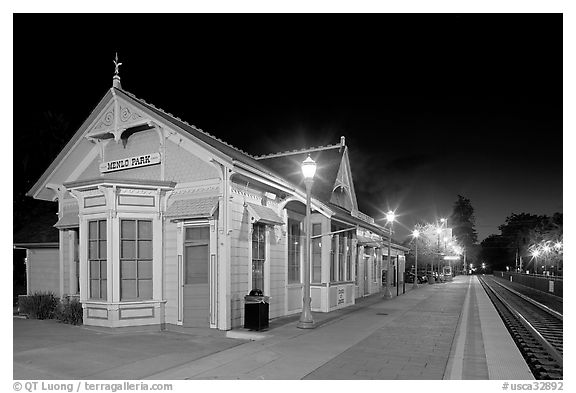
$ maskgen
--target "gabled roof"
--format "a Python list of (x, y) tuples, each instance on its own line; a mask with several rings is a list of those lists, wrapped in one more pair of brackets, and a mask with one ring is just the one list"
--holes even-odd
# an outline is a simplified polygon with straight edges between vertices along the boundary
[(96, 107), (82, 125), (47, 169), (40, 178), (28, 192), (27, 196), (34, 196), (53, 171), (57, 169), (59, 165), (82, 137), (89, 125), (94, 121), (96, 116), (106, 107), (115, 94), (128, 102), (157, 116), (162, 120), (182, 130), (211, 148), (216, 152), (231, 159), (245, 164), (255, 168), (277, 178), (278, 174), (274, 173), (267, 167), (263, 165), (256, 160), (249, 153), (245, 152), (198, 128), (161, 109), (154, 106), (126, 91), (112, 87), (107, 92)]
[(126, 91), (113, 88), (118, 94), (121, 97), (132, 103), (139, 104), (159, 117), (163, 120), (187, 132), (187, 133), (234, 160), (247, 164), (272, 175), (278, 175), (273, 173), (265, 166), (261, 164), (250, 154), (208, 133), (197, 127), (186, 122), (171, 114), (164, 111)]
[[(334, 148), (327, 150), (322, 150), (310, 153), (311, 158), (317, 163), (317, 168), (311, 192), (313, 196), (326, 203), (330, 201), (333, 189), (344, 152), (344, 148)], [(273, 156), (269, 158), (265, 157), (260, 158), (259, 162), (288, 180), (292, 183), (303, 188), (304, 184), (301, 168), (301, 164), (308, 156), (307, 150), (301, 153), (296, 153), (284, 156)]]
[[(255, 157), (192, 125), (165, 111), (123, 90), (112, 86), (80, 128), (32, 188), (27, 195), (34, 196), (49, 177), (83, 136), (89, 126), (112, 99), (116, 95), (146, 112), (190, 135), (202, 145), (222, 157), (247, 166), (256, 173), (260, 172), (276, 180), (279, 184), (283, 184), (297, 189), (301, 192), (305, 189), (301, 172), (301, 164), (308, 154), (308, 150), (303, 150), (302, 153), (294, 152), (287, 156)], [(318, 164), (317, 171), (312, 190), (313, 197), (326, 206), (331, 200), (333, 190), (346, 148), (342, 140), (341, 145), (329, 146), (312, 150), (311, 156)], [(352, 189), (353, 199), (355, 197)]]

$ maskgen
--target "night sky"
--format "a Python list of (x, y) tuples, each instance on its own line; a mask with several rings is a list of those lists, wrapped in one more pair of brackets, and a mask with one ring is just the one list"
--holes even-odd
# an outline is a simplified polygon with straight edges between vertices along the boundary
[[(112, 85), (114, 54), (118, 52), (123, 89), (254, 155), (339, 142), (341, 134), (346, 137), (360, 210), (380, 220), (390, 207), (399, 213), (399, 238), (419, 220), (433, 221), (450, 213), (459, 193), (470, 199), (475, 209), (479, 241), (494, 232), (510, 213), (549, 214), (562, 211), (562, 15), (290, 15), (103, 15), (15, 15), (14, 24), (14, 209), (22, 209), (22, 195), (30, 188)], [(23, 164), (19, 152), (26, 151), (32, 160)]]

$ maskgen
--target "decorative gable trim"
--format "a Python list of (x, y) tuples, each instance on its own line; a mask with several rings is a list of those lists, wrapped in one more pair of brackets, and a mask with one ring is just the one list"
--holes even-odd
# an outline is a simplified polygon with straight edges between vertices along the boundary
[(86, 137), (96, 139), (107, 139), (113, 136), (116, 141), (120, 140), (123, 132), (130, 128), (148, 124), (152, 121), (152, 118), (140, 110), (123, 99), (119, 98), (117, 94), (113, 91), (113, 99), (106, 108), (100, 115), (88, 131)]
[[(349, 160), (347, 152), (347, 148), (346, 146), (343, 154), (340, 165), (332, 190), (331, 202), (350, 211), (357, 211), (358, 207)], [(344, 206), (348, 204), (342, 202), (341, 196), (335, 194), (339, 188), (344, 189), (345, 197), (349, 202), (351, 206)]]

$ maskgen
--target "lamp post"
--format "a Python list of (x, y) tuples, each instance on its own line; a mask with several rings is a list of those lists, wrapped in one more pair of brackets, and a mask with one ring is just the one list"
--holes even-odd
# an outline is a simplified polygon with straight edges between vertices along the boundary
[(417, 284), (418, 278), (418, 240), (420, 233), (416, 228), (412, 233), (413, 236), (415, 241), (415, 275), (413, 285), (413, 289), (418, 288), (418, 282)]
[[(441, 218), (440, 221), (442, 224), (441, 223), (441, 228), (445, 228), (447, 231), (448, 227), (448, 219), (446, 218)], [(447, 248), (446, 244), (448, 240), (448, 238), (444, 235), (443, 240), (444, 238), (444, 255), (448, 254), (447, 253)], [(442, 277), (444, 277), (443, 272), (443, 266), (442, 269)], [(440, 265), (439, 267), (439, 278), (440, 276)], [(439, 256), (439, 261), (440, 263), (441, 259)], [(451, 265), (449, 261), (450, 267)]]
[(532, 252), (532, 255), (535, 260), (534, 264), (535, 270), (535, 274), (537, 274), (538, 260), (539, 253), (540, 253), (538, 249), (534, 249)]
[(311, 312), (310, 281), (310, 273), (311, 229), (311, 188), (313, 183), (313, 179), (316, 171), (316, 163), (309, 155), (301, 165), (306, 189), (306, 223), (305, 227), (306, 237), (305, 241), (304, 270), (303, 304), (300, 319), (297, 325), (298, 328), (307, 329), (314, 328), (314, 323)]
[(548, 261), (550, 249), (551, 249), (549, 245), (547, 244), (546, 243), (543, 247), (544, 255), (544, 260), (545, 266), (544, 275), (547, 275), (548, 271)]
[(440, 282), (440, 235), (442, 231), (443, 230), (439, 227), (438, 226), (436, 230), (437, 234), (437, 266), (438, 282)]
[(395, 212), (389, 211), (386, 215), (386, 219), (390, 226), (389, 228), (388, 251), (387, 265), (386, 274), (386, 283), (384, 295), (385, 298), (391, 298), (392, 296), (389, 283), (390, 279), (389, 278), (389, 272), (391, 256), (391, 240), (393, 224), (395, 217)]

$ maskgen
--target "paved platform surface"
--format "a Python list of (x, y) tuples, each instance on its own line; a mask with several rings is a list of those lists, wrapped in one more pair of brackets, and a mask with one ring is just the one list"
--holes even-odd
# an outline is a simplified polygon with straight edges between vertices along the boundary
[(378, 295), (363, 299), (355, 307), (317, 316), (320, 327), (309, 330), (298, 329), (296, 317), (279, 319), (256, 341), (232, 339), (218, 334), (184, 334), (180, 332), (132, 332), (119, 334), (68, 326), (49, 321), (14, 320), (14, 379), (294, 379), (421, 379), (430, 380), (453, 379), (531, 379), (528, 369), (475, 276), (458, 276), (451, 282), (432, 285), (425, 284), (414, 290), (408, 284), (406, 294), (385, 300)]

